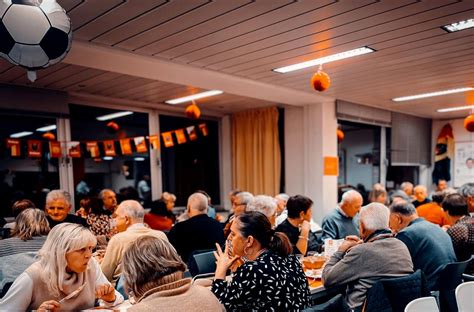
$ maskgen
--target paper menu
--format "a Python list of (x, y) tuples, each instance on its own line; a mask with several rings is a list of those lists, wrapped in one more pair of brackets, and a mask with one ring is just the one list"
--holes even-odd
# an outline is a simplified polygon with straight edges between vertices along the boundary
[(324, 255), (328, 258), (332, 256), (338, 249), (342, 243), (343, 243), (344, 239), (325, 239), (324, 242)]

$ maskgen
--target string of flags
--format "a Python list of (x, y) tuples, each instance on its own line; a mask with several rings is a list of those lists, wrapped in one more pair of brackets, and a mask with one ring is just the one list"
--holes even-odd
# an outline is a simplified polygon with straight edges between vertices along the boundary
[[(83, 157), (83, 151), (91, 157), (95, 159), (105, 156), (115, 157), (119, 152), (123, 155), (129, 155), (133, 154), (134, 150), (132, 146), (132, 141), (136, 152), (141, 153), (147, 153), (149, 149), (156, 150), (160, 150), (160, 139), (158, 134), (146, 136), (140, 136), (132, 138), (124, 138), (116, 140), (90, 141), (81, 142), (81, 141), (62, 142), (56, 141), (49, 141), (48, 146), (51, 159), (63, 157), (63, 149), (67, 150), (67, 155), (72, 158), (79, 158)], [(161, 137), (163, 141), (163, 145), (167, 148), (173, 147), (175, 143), (173, 139), (173, 133), (178, 144), (183, 144), (189, 141), (196, 141), (198, 138), (198, 129), (201, 135), (205, 137), (209, 135), (209, 131), (206, 123), (202, 123), (197, 126), (192, 125), (185, 128), (161, 133)], [(31, 158), (42, 158), (43, 146), (44, 141), (38, 140), (26, 140), (27, 144), (27, 156)], [(6, 146), (10, 151), (11, 157), (21, 157), (21, 149), (23, 140), (10, 138), (6, 138)], [(120, 151), (116, 150), (119, 145)]]

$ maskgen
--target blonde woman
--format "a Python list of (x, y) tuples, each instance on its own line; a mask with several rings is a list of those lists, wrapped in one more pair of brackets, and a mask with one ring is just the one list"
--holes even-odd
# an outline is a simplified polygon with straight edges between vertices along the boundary
[(54, 227), (49, 234), (45, 243), (39, 252), (39, 260), (26, 269), (15, 281), (3, 299), (0, 300), (0, 311), (39, 310), (37, 311), (79, 310), (93, 307), (97, 298), (101, 306), (113, 306), (123, 301), (123, 297), (113, 288), (102, 273), (98, 264), (92, 257), (92, 251), (96, 244), (96, 238), (88, 229), (78, 224), (63, 223)]

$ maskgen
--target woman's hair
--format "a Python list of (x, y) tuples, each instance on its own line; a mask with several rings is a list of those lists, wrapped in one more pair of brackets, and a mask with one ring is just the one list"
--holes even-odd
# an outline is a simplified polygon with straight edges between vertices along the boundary
[(107, 210), (103, 208), (103, 200), (98, 197), (90, 197), (89, 199), (89, 203), (90, 213), (97, 215), (101, 215), (103, 214), (108, 215), (112, 214)]
[(272, 228), (269, 220), (263, 213), (255, 211), (247, 212), (237, 217), (236, 220), (242, 236), (246, 238), (252, 236), (261, 244), (262, 248), (266, 248), (284, 257), (285, 257), (292, 253), (292, 248), (288, 238), (283, 232), (275, 232)]
[(167, 210), (165, 201), (162, 199), (161, 199), (153, 201), (150, 205), (151, 209), (150, 212), (153, 214), (163, 216), (167, 216), (168, 214), (168, 210)]
[(450, 194), (445, 197), (442, 203), (442, 207), (444, 211), (446, 211), (449, 215), (454, 216), (461, 216), (468, 215), (469, 213), (467, 203), (465, 199), (461, 194), (455, 193), (454, 194)]
[(312, 208), (313, 202), (309, 197), (308, 197), (301, 195), (294, 195), (296, 196), (291, 196), (288, 200), (286, 206), (288, 213), (288, 217), (291, 218), (296, 218), (300, 217), (300, 213), (302, 212), (306, 213), (308, 209)]
[(31, 240), (35, 236), (39, 236), (48, 235), (50, 229), (49, 224), (45, 215), (44, 211), (34, 208), (28, 208), (20, 213), (15, 220), (15, 227), (13, 231), (12, 236), (20, 238), (24, 241)]
[(88, 215), (91, 211), (91, 203), (92, 199), (90, 197), (86, 197), (82, 199), (81, 199), (79, 203), (80, 207), (84, 208), (85, 211)]
[(42, 248), (40, 249), (38, 254), (43, 278), (53, 296), (59, 296), (61, 291), (63, 291), (62, 284), (65, 278), (67, 264), (66, 257), (66, 253), (81, 249), (90, 245), (95, 245), (97, 241), (95, 236), (90, 230), (78, 224), (66, 223), (62, 223), (55, 226), (50, 232)]
[(12, 207), (13, 216), (16, 218), (21, 212), (29, 208), (36, 208), (35, 204), (31, 201), (27, 199), (23, 199), (21, 200), (15, 201)]
[(124, 281), (128, 288), (138, 297), (144, 294), (146, 291), (159, 285), (164, 277), (178, 271), (185, 272), (186, 266), (172, 245), (168, 241), (151, 236), (141, 236), (130, 245), (126, 250), (123, 256), (123, 273)]

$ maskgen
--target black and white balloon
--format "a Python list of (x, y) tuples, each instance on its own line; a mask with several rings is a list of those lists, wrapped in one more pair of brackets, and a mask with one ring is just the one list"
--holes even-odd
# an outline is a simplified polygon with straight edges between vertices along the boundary
[(12, 63), (23, 67), (28, 70), (28, 78), (33, 82), (36, 78), (36, 70), (48, 67), (61, 61), (66, 55), (70, 49), (72, 40), (72, 29), (70, 20), (65, 11), (55, 0), (0, 0), (0, 55)]

